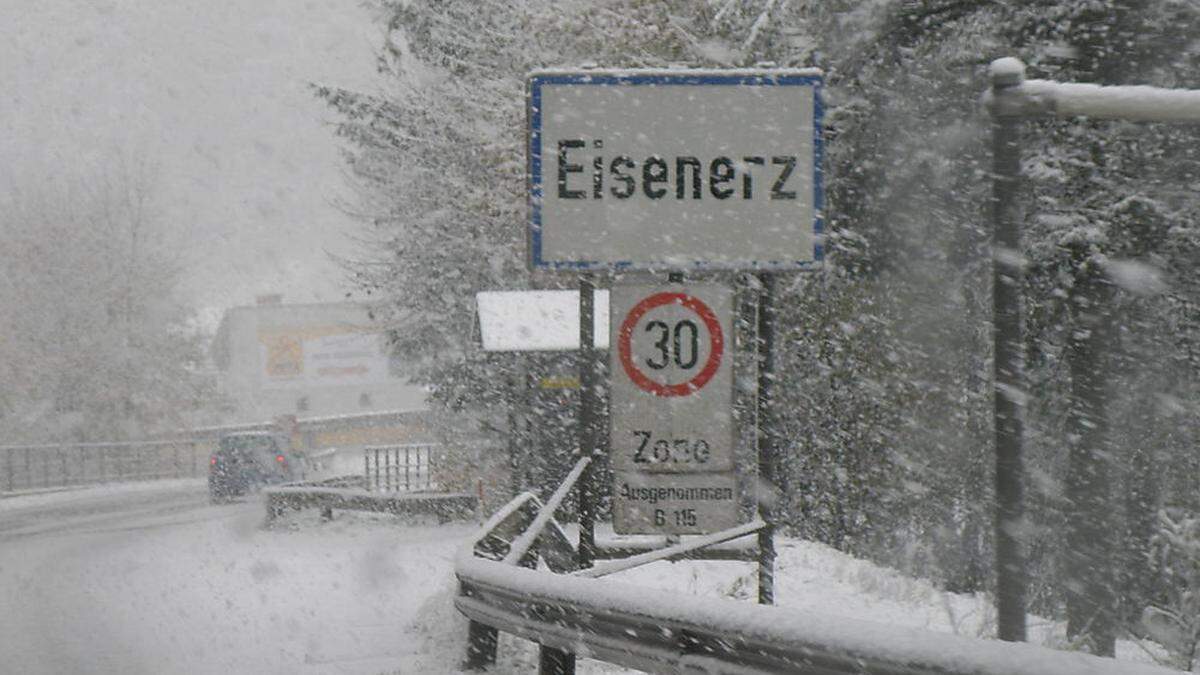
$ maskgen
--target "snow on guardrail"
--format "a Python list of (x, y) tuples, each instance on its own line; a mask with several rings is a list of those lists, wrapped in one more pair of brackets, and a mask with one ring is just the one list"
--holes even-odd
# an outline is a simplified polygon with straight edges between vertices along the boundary
[(537, 642), (545, 646), (650, 672), (761, 673), (794, 672), (832, 674), (869, 673), (877, 675), (936, 673), (947, 675), (1167, 675), (1175, 670), (1018, 643), (976, 639), (777, 607), (756, 605), (734, 600), (687, 596), (631, 585), (529, 569), (476, 555), (476, 545), (492, 536), (492, 530), (511, 520), (530, 497), (524, 494), (491, 519), (456, 555), (456, 571), (461, 587), (454, 605), (472, 621)]

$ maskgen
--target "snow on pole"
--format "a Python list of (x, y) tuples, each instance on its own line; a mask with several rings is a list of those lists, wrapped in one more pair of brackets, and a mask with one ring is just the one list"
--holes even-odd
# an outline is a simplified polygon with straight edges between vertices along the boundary
[[(988, 69), (994, 88), (985, 95), (985, 102), (994, 116), (1012, 116), (1031, 117), (1049, 115), (1065, 118), (1079, 116), (1099, 119), (1158, 122), (1200, 123), (1200, 90), (1170, 89), (1140, 85), (1108, 86), (1086, 83), (1063, 83), (1045, 80), (1024, 80), (1025, 66), (1018, 58), (1006, 57), (992, 61)], [(996, 86), (1004, 88), (1006, 96), (998, 98), (994, 92)]]
[(1041, 80), (1027, 80), (1020, 89), (1027, 98), (1044, 101), (1050, 106), (1048, 112), (1059, 117), (1083, 116), (1099, 119), (1118, 119), (1131, 121), (1200, 123), (1200, 90), (1178, 90), (1147, 86), (1105, 86), (1083, 83), (1063, 83)]

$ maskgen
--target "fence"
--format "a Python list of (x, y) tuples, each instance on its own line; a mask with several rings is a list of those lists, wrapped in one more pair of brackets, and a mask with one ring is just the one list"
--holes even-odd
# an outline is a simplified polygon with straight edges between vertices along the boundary
[[(8, 491), (62, 487), (122, 481), (206, 476), (209, 459), (221, 435), (240, 432), (276, 430), (277, 424), (270, 422), (253, 423), (196, 428), (178, 432), (187, 437), (179, 440), (0, 446), (0, 491)], [(334, 447), (360, 446), (364, 443), (393, 443), (400, 440), (423, 439), (428, 436), (427, 411), (391, 411), (298, 419), (291, 434), (293, 447), (306, 453)], [(386, 460), (380, 468), (381, 490), (432, 489), (433, 485), (428, 445), (387, 446), (378, 447), (425, 448), (419, 457), (412, 450), (406, 459), (399, 461), (393, 453), (390, 470)]]
[(93, 443), (50, 445), (0, 446), (0, 488), (7, 491), (87, 485), (110, 482), (172, 478), (197, 477), (205, 474), (213, 443), (205, 440), (186, 439), (182, 440), (120, 443)]
[(367, 490), (385, 492), (424, 490), (434, 490), (437, 486), (433, 478), (433, 444), (406, 444), (402, 445), (368, 446), (364, 448), (364, 468)]

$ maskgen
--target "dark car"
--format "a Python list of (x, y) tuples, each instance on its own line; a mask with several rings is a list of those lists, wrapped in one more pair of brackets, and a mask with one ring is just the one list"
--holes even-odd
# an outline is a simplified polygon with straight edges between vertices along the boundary
[(303, 479), (304, 470), (302, 457), (291, 451), (286, 437), (268, 432), (246, 432), (226, 435), (220, 438), (217, 451), (210, 459), (208, 486), (212, 502), (226, 501), (235, 497), (255, 492), (263, 486), (289, 482)]

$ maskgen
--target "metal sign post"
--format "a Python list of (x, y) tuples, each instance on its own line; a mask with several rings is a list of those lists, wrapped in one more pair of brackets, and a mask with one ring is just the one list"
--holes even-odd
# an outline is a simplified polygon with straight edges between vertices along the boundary
[[(775, 370), (774, 348), (775, 318), (775, 276), (765, 272), (760, 277), (762, 288), (759, 296), (756, 349), (758, 355), (757, 440), (759, 465), (760, 489), (775, 490), (779, 480), (779, 451), (777, 418), (773, 413)], [(774, 541), (776, 510), (774, 504), (777, 494), (760, 495), (758, 501), (759, 518), (766, 524), (758, 533), (759, 562), (758, 579), (758, 604), (774, 604), (774, 570), (775, 554)]]
[[(578, 369), (580, 388), (580, 404), (578, 422), (581, 453), (585, 456), (595, 455), (600, 448), (602, 441), (597, 422), (599, 410), (598, 398), (600, 352), (594, 348), (595, 283), (590, 274), (583, 274), (580, 278), (580, 345)], [(578, 514), (580, 531), (577, 561), (580, 568), (588, 568), (592, 566), (595, 556), (594, 516), (595, 508), (594, 471), (590, 463), (578, 482)]]
[[(993, 378), (996, 506), (994, 529), (995, 540), (997, 633), (1001, 640), (1022, 641), (1026, 639), (1025, 605), (1026, 585), (1024, 555), (1017, 535), (1023, 518), (1022, 442), (1023, 428), (1020, 406), (1012, 392), (1023, 391), (1021, 344), (1021, 269), (1014, 261), (1020, 248), (1018, 188), (1020, 176), (1020, 135), (1021, 111), (1012, 107), (992, 106), (993, 191), (991, 210), (994, 248), (1007, 254), (993, 256)], [(1024, 77), (1020, 74), (992, 68), (993, 96), (1001, 102), (1019, 96), (1014, 92)]]
[[(1026, 638), (1025, 611), (1027, 573), (1019, 533), (1023, 529), (1024, 499), (1022, 397), (1014, 393), (1023, 391), (1021, 279), (1023, 273), (1019, 265), (1020, 226), (1021, 126), (1025, 120), (1041, 117), (1108, 119), (1156, 122), (1200, 123), (1200, 90), (1174, 90), (1145, 86), (1101, 86), (1089, 83), (1064, 83), (1042, 80), (1026, 80), (1024, 64), (1012, 57), (994, 60), (989, 67), (991, 86), (986, 99), (992, 119), (993, 185), (991, 208), (994, 253), (993, 276), (994, 403), (996, 492), (994, 531), (995, 541), (997, 634), (1001, 640), (1022, 641)], [(1094, 578), (1110, 564), (1105, 560), (1096, 560), (1099, 571), (1090, 568), (1087, 576)], [(1072, 514), (1079, 519), (1092, 519), (1102, 512), (1095, 509)], [(1092, 604), (1111, 604), (1111, 600), (1093, 600)], [(1099, 593), (1109, 593), (1110, 589), (1098, 588)]]

